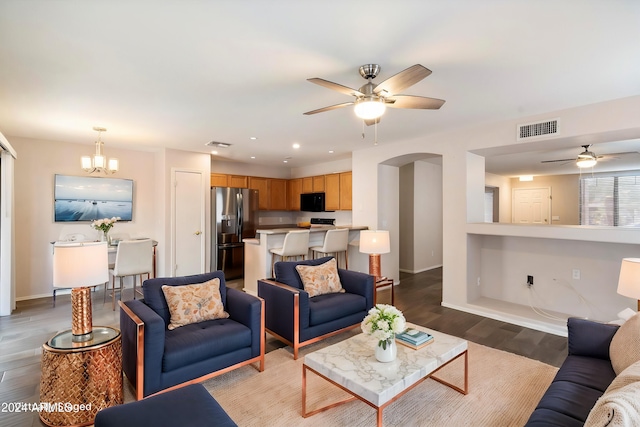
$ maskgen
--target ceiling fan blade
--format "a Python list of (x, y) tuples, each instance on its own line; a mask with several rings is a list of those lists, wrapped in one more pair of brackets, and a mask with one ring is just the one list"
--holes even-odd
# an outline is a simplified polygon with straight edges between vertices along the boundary
[(413, 85), (430, 75), (433, 72), (420, 64), (416, 64), (400, 72), (378, 84), (374, 90), (374, 93), (379, 94), (383, 91), (387, 92), (390, 95), (396, 94)]
[(354, 104), (354, 102), (346, 102), (348, 103), (343, 103), (334, 105), (303, 113), (305, 115), (310, 115), (319, 113), (332, 110), (349, 106)]
[(571, 159), (563, 159), (549, 160), (541, 161), (541, 163), (548, 163), (561, 162), (565, 162), (574, 161), (577, 159), (573, 158)]
[(379, 118), (375, 119), (365, 119), (364, 121), (367, 126), (370, 126), (380, 122), (381, 119)]
[(364, 96), (364, 94), (357, 90), (332, 82), (319, 78), (309, 78), (308, 81), (313, 83), (344, 94), (352, 96)]
[(418, 109), (438, 109), (446, 102), (444, 100), (433, 98), (416, 96), (406, 95), (396, 95), (385, 100), (392, 101), (387, 103), (387, 106), (391, 108)]

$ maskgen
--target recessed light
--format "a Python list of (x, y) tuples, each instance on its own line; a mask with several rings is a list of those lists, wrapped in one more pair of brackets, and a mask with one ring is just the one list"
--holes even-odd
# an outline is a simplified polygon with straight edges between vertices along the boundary
[(257, 140), (257, 137), (250, 137), (251, 140)]
[(300, 148), (300, 144), (296, 143), (294, 143), (293, 146), (294, 149), (298, 149)]
[(255, 159), (256, 157), (255, 156), (251, 156), (251, 159)]
[(283, 160), (283, 163), (288, 163), (288, 160)]
[(332, 154), (334, 153), (334, 150), (329, 150), (329, 153)]
[(210, 154), (217, 155), (218, 153), (218, 152), (214, 150), (210, 152), (212, 153)]

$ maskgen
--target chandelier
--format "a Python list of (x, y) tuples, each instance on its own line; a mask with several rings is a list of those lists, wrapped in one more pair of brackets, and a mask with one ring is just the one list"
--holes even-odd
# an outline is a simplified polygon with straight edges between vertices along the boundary
[(113, 158), (107, 159), (103, 152), (103, 143), (101, 140), (101, 133), (106, 131), (108, 129), (101, 127), (93, 127), (93, 130), (98, 132), (98, 138), (95, 142), (95, 153), (93, 157), (89, 156), (81, 156), (81, 165), (83, 170), (90, 173), (98, 172), (111, 173), (117, 172), (119, 167), (118, 159)]

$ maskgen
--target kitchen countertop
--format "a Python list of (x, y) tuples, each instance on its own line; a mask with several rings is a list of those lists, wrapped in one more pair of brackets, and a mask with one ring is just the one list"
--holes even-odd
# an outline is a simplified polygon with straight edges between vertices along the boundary
[(264, 234), (268, 235), (279, 234), (285, 234), (290, 231), (296, 231), (308, 229), (311, 232), (317, 232), (326, 231), (331, 229), (335, 229), (346, 228), (350, 230), (365, 230), (369, 227), (364, 226), (340, 225), (336, 226), (314, 225), (310, 227), (291, 227), (268, 229), (257, 229), (255, 234)]

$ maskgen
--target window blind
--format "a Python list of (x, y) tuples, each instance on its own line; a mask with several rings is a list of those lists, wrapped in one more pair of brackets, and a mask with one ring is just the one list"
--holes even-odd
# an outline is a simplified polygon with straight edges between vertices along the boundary
[(618, 226), (629, 227), (640, 227), (640, 176), (599, 176), (597, 177), (585, 177), (580, 179), (580, 225)]

